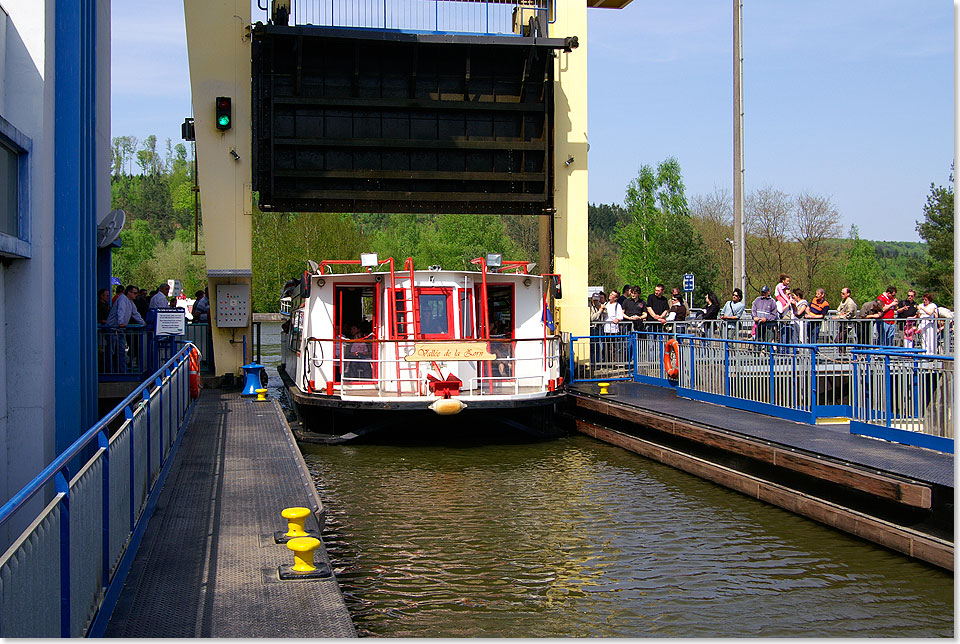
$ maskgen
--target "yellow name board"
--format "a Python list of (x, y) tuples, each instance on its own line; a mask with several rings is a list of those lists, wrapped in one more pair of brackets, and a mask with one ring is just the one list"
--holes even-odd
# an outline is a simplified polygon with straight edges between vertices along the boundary
[(412, 354), (405, 356), (404, 360), (409, 362), (430, 361), (489, 361), (497, 358), (494, 354), (489, 352), (483, 342), (460, 342), (456, 343), (416, 343)]

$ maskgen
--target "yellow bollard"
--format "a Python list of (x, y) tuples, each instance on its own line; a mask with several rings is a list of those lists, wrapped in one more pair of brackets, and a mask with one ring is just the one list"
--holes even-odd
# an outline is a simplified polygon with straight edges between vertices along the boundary
[(299, 573), (310, 572), (316, 570), (314, 563), (314, 551), (321, 545), (321, 541), (313, 537), (297, 537), (287, 542), (287, 547), (294, 552), (294, 564), (290, 570)]
[(604, 395), (608, 394), (608, 388), (611, 384), (608, 382), (599, 382), (598, 385), (600, 389), (599, 393), (600, 395)]
[(281, 513), (282, 517), (288, 520), (288, 531), (283, 535), (288, 538), (306, 537), (310, 535), (305, 530), (305, 521), (310, 512), (309, 508), (299, 507), (285, 508)]
[(256, 401), (267, 401), (266, 395), (268, 390), (264, 388), (256, 389), (255, 391), (257, 395)]

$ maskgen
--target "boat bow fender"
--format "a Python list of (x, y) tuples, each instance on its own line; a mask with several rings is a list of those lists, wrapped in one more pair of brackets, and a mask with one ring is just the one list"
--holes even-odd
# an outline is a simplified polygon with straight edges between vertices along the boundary
[(428, 408), (439, 415), (454, 415), (458, 413), (463, 409), (467, 407), (466, 403), (456, 398), (442, 398), (434, 401)]

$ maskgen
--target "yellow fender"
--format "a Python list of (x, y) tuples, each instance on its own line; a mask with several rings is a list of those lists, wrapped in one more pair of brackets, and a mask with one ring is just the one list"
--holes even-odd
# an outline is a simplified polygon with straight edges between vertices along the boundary
[(439, 415), (453, 415), (458, 413), (468, 405), (462, 401), (455, 398), (450, 398), (446, 399), (436, 399), (428, 408), (430, 409)]

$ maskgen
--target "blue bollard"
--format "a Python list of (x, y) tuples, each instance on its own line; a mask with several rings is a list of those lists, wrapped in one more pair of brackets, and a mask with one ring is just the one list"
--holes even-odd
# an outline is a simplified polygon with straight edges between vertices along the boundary
[(261, 388), (261, 376), (264, 366), (257, 363), (251, 363), (241, 366), (245, 373), (245, 383), (240, 396), (247, 397), (257, 397), (256, 390)]

